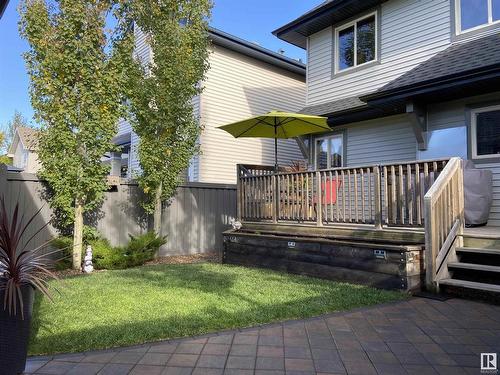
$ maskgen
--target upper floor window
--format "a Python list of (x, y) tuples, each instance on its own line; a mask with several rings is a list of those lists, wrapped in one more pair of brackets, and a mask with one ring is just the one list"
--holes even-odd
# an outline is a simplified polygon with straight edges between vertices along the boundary
[(460, 33), (474, 30), (479, 28), (497, 23), (500, 23), (500, 0), (456, 0), (456, 6), (457, 30)]
[(375, 12), (368, 15), (350, 22), (335, 29), (335, 43), (336, 47), (335, 60), (335, 71), (338, 72), (347, 70), (355, 67), (364, 65), (377, 59), (377, 14)]
[(500, 104), (499, 106), (495, 106), (477, 109), (471, 111), (471, 133), (472, 155), (473, 159), (479, 159), (495, 157), (500, 157)]

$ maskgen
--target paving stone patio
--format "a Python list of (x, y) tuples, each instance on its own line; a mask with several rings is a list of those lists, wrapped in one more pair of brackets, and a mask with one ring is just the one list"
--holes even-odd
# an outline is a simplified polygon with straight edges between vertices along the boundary
[(85, 353), (59, 355), (51, 357), (33, 357), (29, 359), (26, 370), (28, 374), (81, 375), (88, 374), (111, 375), (128, 374), (139, 375), (199, 375), (242, 374), (269, 375), (348, 374), (352, 375), (389, 374), (425, 375), (430, 374), (480, 374), (480, 353), (500, 353), (500, 306), (458, 299), (443, 301), (419, 298), (413, 298), (406, 301), (322, 316), (317, 318), (282, 323), (179, 340), (173, 340), (132, 347)]

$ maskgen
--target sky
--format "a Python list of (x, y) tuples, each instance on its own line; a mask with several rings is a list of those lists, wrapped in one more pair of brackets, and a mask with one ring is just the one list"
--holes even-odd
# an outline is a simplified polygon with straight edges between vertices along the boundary
[[(211, 25), (219, 29), (274, 51), (283, 49), (287, 57), (305, 59), (305, 51), (278, 39), (270, 32), (296, 18), (323, 1), (321, 0), (254, 0), (250, 1), (238, 0), (215, 0), (215, 5), (213, 11)], [(13, 116), (15, 110), (19, 111), (30, 120), (33, 115), (28, 93), (29, 81), (25, 68), (22, 53), (28, 49), (27, 43), (19, 37), (17, 24), (19, 16), (17, 12), (18, 0), (11, 0), (0, 22), (0, 127), (4, 126)]]

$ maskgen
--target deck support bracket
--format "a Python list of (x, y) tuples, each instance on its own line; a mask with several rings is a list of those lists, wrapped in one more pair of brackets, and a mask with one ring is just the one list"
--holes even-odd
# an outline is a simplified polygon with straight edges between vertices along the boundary
[(427, 149), (428, 143), (428, 134), (427, 123), (426, 108), (410, 100), (406, 105), (406, 113), (411, 124), (418, 144), (418, 149), (422, 151)]
[(295, 140), (305, 160), (309, 160), (310, 154), (310, 150), (306, 143), (303, 136), (299, 137), (295, 137)]

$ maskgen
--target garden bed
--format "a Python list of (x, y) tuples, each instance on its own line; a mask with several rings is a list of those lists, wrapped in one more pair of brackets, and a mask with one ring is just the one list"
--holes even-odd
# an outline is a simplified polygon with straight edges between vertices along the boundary
[(164, 339), (196, 335), (220, 330), (246, 327), (288, 319), (303, 318), (406, 298), (405, 293), (385, 291), (368, 287), (258, 269), (210, 263), (153, 265), (124, 270), (104, 271), (82, 277), (68, 277), (59, 282), (52, 282), (61, 291), (54, 296), (54, 303), (42, 298), (36, 298), (30, 354), (48, 354), (62, 352), (76, 352), (129, 345)]

